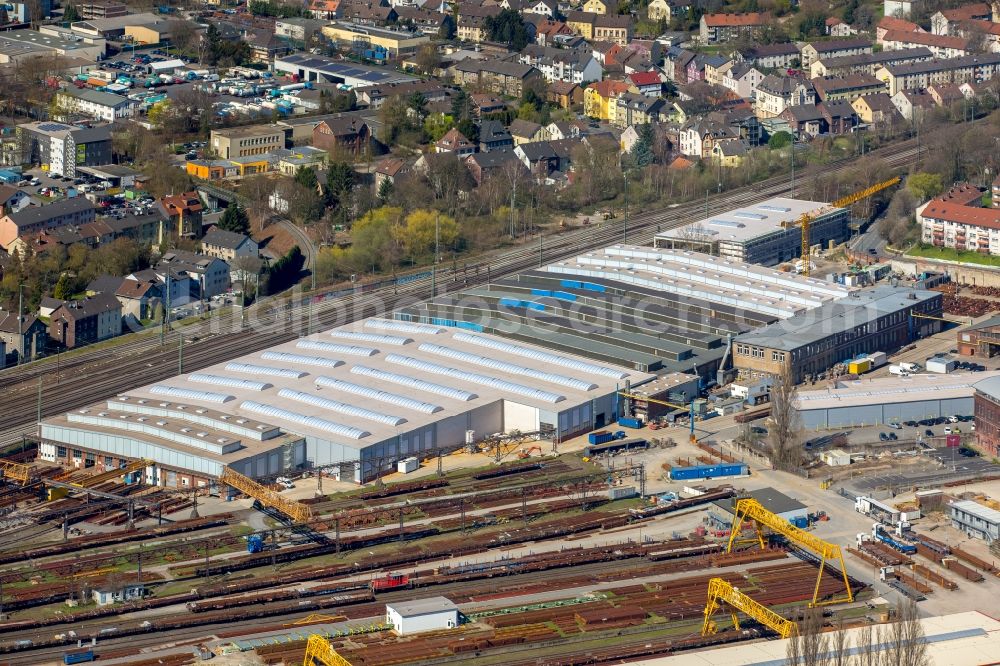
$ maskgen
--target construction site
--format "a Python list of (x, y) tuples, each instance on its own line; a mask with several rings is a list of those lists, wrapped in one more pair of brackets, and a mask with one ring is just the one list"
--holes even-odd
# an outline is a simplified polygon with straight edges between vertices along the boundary
[[(39, 421), (37, 433), (0, 451), (0, 664), (48, 663), (417, 666), (448, 664), (527, 666), (703, 663), (773, 664), (818, 616), (821, 626), (853, 632), (894, 620), (902, 602), (919, 602), (927, 639), (951, 654), (988, 655), (1000, 648), (1000, 621), (955, 615), (992, 604), (1000, 592), (1000, 571), (988, 529), (974, 534), (970, 520), (993, 516), (1000, 485), (970, 491), (950, 482), (932, 493), (919, 487), (853, 492), (852, 452), (810, 451), (799, 468), (780, 472), (748, 434), (766, 435), (776, 421), (767, 402), (772, 379), (784, 369), (803, 378), (881, 351), (882, 360), (941, 328), (941, 293), (896, 283), (861, 289), (795, 272), (756, 265), (719, 247), (617, 245), (321, 332), (104, 397)], [(723, 216), (772, 226), (810, 255), (810, 228), (833, 241), (849, 222), (848, 206), (898, 178), (830, 205), (782, 200), (761, 207), (781, 220)], [(802, 392), (797, 406), (815, 430), (846, 419), (834, 398)], [(941, 383), (971, 393), (974, 384), (956, 379)]]

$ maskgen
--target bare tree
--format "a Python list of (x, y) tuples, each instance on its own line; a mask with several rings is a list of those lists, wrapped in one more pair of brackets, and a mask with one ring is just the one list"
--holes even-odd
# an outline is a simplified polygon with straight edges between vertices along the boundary
[(879, 666), (880, 661), (877, 647), (880, 641), (881, 634), (881, 630), (876, 628), (869, 624), (864, 626), (860, 631), (857, 639), (858, 657), (856, 662), (857, 666)]
[(192, 48), (196, 45), (195, 41), (198, 37), (194, 23), (186, 20), (174, 20), (169, 23), (169, 27), (171, 42), (176, 49), (182, 54), (189, 55)]
[(774, 468), (787, 470), (797, 468), (802, 463), (802, 454), (800, 446), (800, 419), (793, 403), (797, 400), (797, 390), (790, 364), (785, 364), (782, 369), (781, 374), (775, 378), (771, 390), (771, 426), (769, 432), (771, 448), (770, 458)]
[(798, 626), (798, 632), (790, 639), (786, 649), (786, 666), (827, 666), (829, 642), (823, 631), (823, 615), (821, 610), (814, 608), (806, 610)]
[(844, 627), (843, 618), (837, 620), (836, 628), (829, 640), (829, 647), (830, 649), (828, 662), (829, 666), (850, 666), (852, 661), (850, 656), (851, 642)]
[(896, 621), (890, 625), (886, 632), (886, 648), (882, 655), (882, 666), (895, 666), (899, 664), (907, 666), (929, 666), (930, 661), (927, 655), (926, 644), (923, 629), (919, 619), (918, 610), (915, 601), (909, 600), (896, 609)]

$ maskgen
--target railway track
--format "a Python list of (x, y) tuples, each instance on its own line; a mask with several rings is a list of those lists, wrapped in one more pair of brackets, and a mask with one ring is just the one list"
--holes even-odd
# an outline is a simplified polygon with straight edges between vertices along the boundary
[[(177, 331), (169, 345), (160, 346), (156, 335), (132, 342), (110, 352), (108, 368), (99, 356), (58, 371), (50, 365), (21, 367), (0, 374), (0, 387), (5, 395), (0, 400), (0, 446), (16, 441), (32, 430), (38, 413), (45, 417), (113, 396), (121, 392), (173, 376), (178, 368)], [(239, 318), (232, 312), (183, 329), (184, 336), (198, 336), (198, 341), (184, 344), (183, 369), (190, 371), (299, 337), (310, 322), (314, 331), (390, 312), (399, 307), (430, 298), (432, 278), (424, 277), (398, 286), (283, 310), (288, 320), (263, 322), (245, 330), (238, 327)], [(471, 275), (442, 271), (437, 281), (437, 294), (484, 283), (489, 279), (510, 275), (538, 265), (557, 261), (621, 241), (622, 227), (617, 224), (571, 231), (552, 238), (541, 248), (525, 246), (504, 252), (489, 260), (488, 268)], [(677, 227), (705, 213), (705, 203), (691, 202), (629, 218), (629, 243), (648, 244), (657, 231)], [(784, 175), (716, 196), (708, 202), (715, 211), (756, 203), (791, 191), (791, 185)], [(891, 151), (879, 155), (892, 168), (904, 167), (917, 159), (919, 151), (912, 139), (893, 146)], [(826, 170), (842, 171), (850, 169), (852, 160), (844, 160)], [(42, 378), (41, 401), (38, 392), (38, 378)], [(51, 390), (53, 383), (61, 388), (56, 393)], [(76, 381), (85, 374), (87, 383)]]

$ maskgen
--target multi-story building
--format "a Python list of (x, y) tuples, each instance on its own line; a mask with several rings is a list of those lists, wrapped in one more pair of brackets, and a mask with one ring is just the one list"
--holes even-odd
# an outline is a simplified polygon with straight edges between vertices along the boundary
[(846, 101), (850, 102), (865, 95), (874, 94), (885, 92), (886, 88), (883, 82), (868, 74), (851, 74), (843, 76), (831, 76), (816, 78), (811, 80), (819, 99), (825, 102), (834, 101)]
[(610, 120), (612, 114), (611, 107), (615, 106), (615, 101), (619, 95), (628, 91), (628, 84), (610, 79), (607, 79), (590, 84), (584, 91), (584, 112), (586, 116), (600, 120)]
[(68, 114), (78, 114), (109, 122), (131, 117), (135, 114), (139, 106), (138, 102), (129, 98), (119, 95), (87, 88), (79, 88), (71, 87), (59, 91), (56, 96), (56, 104), (60, 109)]
[(351, 114), (344, 114), (337, 117), (326, 118), (313, 128), (312, 146), (332, 154), (340, 150), (354, 156), (367, 155), (371, 146), (372, 136), (371, 130), (366, 122), (359, 117)]
[[(992, 544), (1000, 539), (1000, 511), (991, 508), (971, 500), (959, 500), (949, 503), (948, 510), (952, 526), (975, 538), (981, 539), (988, 544)], [(977, 417), (977, 440), (979, 435), (978, 428), (978, 414)]]
[(70, 348), (92, 343), (121, 335), (122, 331), (122, 306), (114, 294), (105, 294), (101, 293), (81, 300), (68, 301), (56, 309), (50, 317), (49, 336), (57, 343)]
[(374, 47), (381, 47), (392, 57), (412, 55), (424, 44), (428, 43), (430, 38), (427, 34), (396, 29), (390, 29), (344, 22), (339, 22), (322, 28), (323, 35), (336, 44), (356, 49), (360, 47), (367, 49)]
[(585, 40), (592, 40), (594, 36), (594, 24), (598, 15), (596, 13), (574, 10), (566, 12), (566, 25), (574, 32), (581, 35)]
[(800, 58), (800, 53), (795, 44), (790, 42), (755, 46), (736, 53), (736, 58), (741, 61), (750, 63), (758, 67), (768, 69), (791, 69)]
[(992, 21), (992, 10), (990, 4), (982, 2), (966, 4), (952, 9), (945, 9), (937, 12), (931, 16), (931, 33), (938, 35), (953, 35), (959, 30), (964, 22), (977, 20)]
[(243, 234), (227, 231), (218, 228), (214, 228), (201, 239), (201, 252), (210, 257), (215, 257), (230, 262), (238, 257), (257, 257), (259, 250), (258, 243), (253, 239)]
[(468, 59), (457, 64), (453, 68), (456, 83), (483, 88), (493, 93), (517, 97), (521, 97), (525, 84), (533, 80), (544, 81), (541, 72), (532, 66), (519, 63), (494, 60), (482, 61)]
[(102, 19), (124, 16), (128, 13), (127, 4), (113, 0), (87, 0), (76, 5), (79, 16), (83, 20)]
[(801, 67), (809, 68), (813, 62), (826, 58), (853, 56), (872, 53), (872, 44), (869, 39), (861, 38), (812, 42), (803, 46), (800, 52)]
[(600, 14), (595, 18), (593, 26), (593, 40), (613, 43), (622, 47), (626, 46), (632, 41), (633, 20), (630, 15), (618, 15)]
[(995, 208), (1000, 208), (1000, 175), (993, 182), (991, 188), (991, 194), (992, 206)]
[(17, 239), (44, 231), (66, 226), (77, 226), (95, 221), (95, 206), (82, 196), (57, 201), (44, 206), (30, 206), (19, 211), (10, 213), (0, 218), (0, 246), (9, 251)]
[(792, 106), (815, 104), (816, 100), (816, 93), (810, 81), (800, 78), (768, 75), (758, 84), (754, 104), (754, 111), (758, 118), (764, 119), (779, 116), (787, 107)]
[(755, 97), (757, 88), (766, 76), (753, 65), (745, 62), (740, 62), (734, 64), (724, 75), (721, 85), (745, 99), (751, 99)]
[(274, 125), (252, 125), (250, 126), (211, 130), (210, 139), (210, 148), (221, 158), (228, 159), (258, 155), (264, 155), (275, 149), (291, 147), (286, 144), (286, 128)]
[(844, 359), (878, 351), (891, 353), (915, 340), (940, 331), (940, 321), (927, 317), (939, 317), (942, 312), (942, 293), (933, 291), (882, 285), (868, 290), (852, 292), (849, 296), (825, 303), (819, 307), (738, 336), (733, 339), (733, 365), (742, 377), (780, 376), (787, 372), (796, 383), (824, 372)]
[(82, 128), (54, 122), (35, 122), (17, 126), (17, 136), (22, 163), (43, 165), (52, 174), (71, 177), (77, 177), (77, 166), (93, 166), (112, 163), (112, 145), (110, 125), (105, 125), (89, 128)]
[(169, 195), (161, 198), (160, 203), (169, 220), (169, 225), (178, 238), (200, 238), (202, 234), (202, 216), (204, 208), (197, 192), (192, 191), (176, 195)]
[(845, 76), (851, 74), (865, 74), (874, 76), (875, 72), (882, 66), (895, 65), (913, 62), (920, 62), (930, 60), (934, 57), (930, 50), (925, 47), (919, 47), (898, 50), (831, 58), (824, 58), (813, 62), (809, 69), (811, 78), (826, 76)]
[(1000, 72), (1000, 54), (989, 53), (942, 60), (935, 60), (896, 65), (884, 66), (877, 71), (875, 76), (887, 84), (889, 94), (893, 95), (902, 90), (913, 89), (924, 89), (936, 83), (949, 82), (961, 83), (968, 82), (979, 83), (991, 79)]
[(885, 51), (890, 51), (923, 47), (931, 51), (935, 58), (956, 58), (969, 55), (970, 51), (968, 38), (957, 36), (939, 35), (928, 33), (891, 30), (885, 33), (880, 43)]
[(5, 359), (7, 365), (16, 364), (33, 359), (41, 352), (45, 350), (47, 335), (45, 324), (33, 315), (24, 315), (20, 316), (15, 312), (1, 312), (0, 317), (0, 349), (5, 358), (0, 360), (0, 365), (4, 365)]
[(274, 33), (278, 37), (305, 44), (310, 43), (314, 35), (321, 33), (323, 27), (327, 25), (325, 21), (313, 18), (292, 17), (279, 19), (275, 21)]
[(738, 130), (724, 123), (704, 118), (700, 118), (688, 122), (678, 131), (679, 147), (679, 153), (689, 157), (705, 158), (713, 154), (715, 144), (721, 141), (741, 138)]
[(586, 81), (600, 81), (603, 77), (603, 69), (594, 57), (590, 49), (562, 49), (531, 44), (521, 51), (519, 58), (520, 63), (533, 66), (539, 70), (548, 82), (559, 81), (580, 84)]
[(620, 95), (616, 100), (616, 110), (613, 124), (621, 130), (634, 125), (641, 125), (659, 122), (665, 120), (667, 106), (665, 100), (636, 93), (627, 92)]
[(753, 12), (742, 14), (728, 14), (724, 13), (710, 14), (705, 14), (701, 17), (700, 28), (700, 39), (703, 44), (728, 42), (738, 38), (759, 35), (769, 19), (765, 14)]
[(922, 224), (922, 242), (937, 246), (1000, 255), (1000, 209), (974, 207), (940, 199), (933, 199), (922, 207), (917, 209), (917, 218)]
[(206, 300), (212, 297), (226, 292), (230, 285), (230, 268), (227, 262), (217, 258), (185, 251), (176, 250), (165, 253), (156, 270), (177, 271), (186, 274), (191, 277), (192, 292), (190, 296), (192, 300)]

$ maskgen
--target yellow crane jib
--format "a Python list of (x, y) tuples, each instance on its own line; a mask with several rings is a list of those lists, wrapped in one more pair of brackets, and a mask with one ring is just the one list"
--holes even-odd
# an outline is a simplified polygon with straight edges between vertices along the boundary
[(351, 666), (350, 662), (345, 659), (336, 652), (330, 643), (324, 636), (317, 634), (313, 634), (308, 638), (303, 666)]
[(299, 502), (283, 497), (278, 493), (226, 466), (220, 477), (220, 482), (226, 484), (269, 507), (278, 510), (297, 522), (304, 523), (309, 522), (313, 517), (310, 507)]
[(737, 631), (740, 627), (737, 611), (741, 612), (774, 631), (782, 638), (786, 639), (791, 637), (797, 633), (797, 626), (795, 622), (788, 620), (744, 594), (722, 578), (712, 578), (709, 582), (707, 603), (705, 609), (702, 636), (714, 635), (719, 630), (713, 619), (714, 614), (720, 609), (723, 601), (732, 609), (730, 613), (734, 627)]
[[(844, 208), (901, 182), (901, 178), (896, 176), (840, 198), (831, 203), (832, 208)], [(797, 222), (801, 228), (802, 248), (801, 252), (802, 274), (807, 277), (809, 276), (810, 223), (816, 217), (817, 213), (810, 212), (802, 215)]]
[[(763, 532), (764, 527), (783, 535), (791, 542), (811, 552), (820, 558), (820, 564), (811, 605), (814, 606), (853, 601), (853, 595), (840, 546), (825, 541), (806, 531), (794, 526), (786, 520), (767, 510), (756, 500), (751, 498), (737, 499), (732, 529), (726, 552), (731, 552), (746, 521), (754, 521), (756, 535), (752, 541), (763, 549), (766, 545)], [(827, 562), (838, 562), (846, 591), (844, 597), (835, 597), (823, 602), (819, 601), (819, 588)]]
[(0, 461), (0, 474), (5, 479), (17, 481), (21, 482), (22, 486), (28, 484), (32, 477), (33, 469), (31, 465), (9, 461)]

